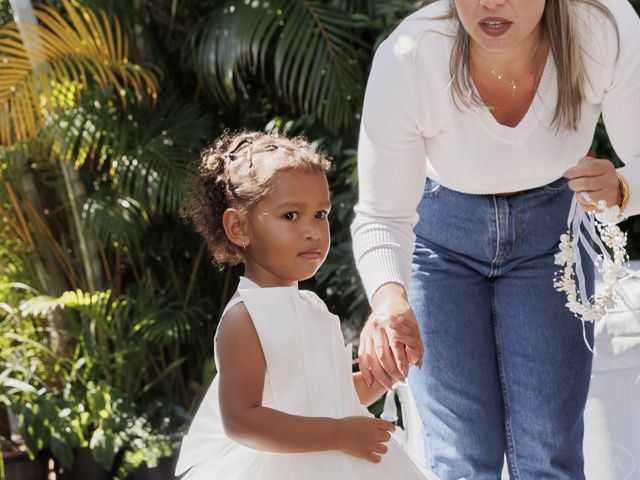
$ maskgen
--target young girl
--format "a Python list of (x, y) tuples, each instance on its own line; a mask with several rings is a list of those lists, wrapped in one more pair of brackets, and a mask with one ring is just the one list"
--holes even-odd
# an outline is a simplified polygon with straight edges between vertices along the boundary
[(224, 137), (204, 153), (184, 208), (185, 216), (193, 222), (217, 262), (244, 263), (245, 277), (241, 277), (238, 289), (224, 311), (215, 337), (215, 360), (219, 372), (206, 395), (182, 444), (176, 475), (187, 472), (185, 480), (259, 479), (266, 480), (386, 479), (425, 480), (424, 476), (391, 436), (394, 426), (369, 414), (365, 406), (376, 400), (385, 390), (378, 382), (368, 386), (359, 373), (351, 374), (351, 345), (345, 347), (338, 318), (330, 313), (324, 303), (312, 292), (298, 290), (297, 282), (312, 277), (326, 258), (330, 242), (328, 215), (330, 208), (329, 191), (325, 175), (330, 163), (305, 142), (259, 133), (247, 133)]

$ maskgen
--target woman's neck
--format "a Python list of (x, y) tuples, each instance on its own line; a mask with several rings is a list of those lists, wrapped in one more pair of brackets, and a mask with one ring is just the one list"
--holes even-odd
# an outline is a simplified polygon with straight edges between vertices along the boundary
[(486, 49), (472, 39), (470, 39), (470, 62), (473, 68), (497, 72), (504, 77), (512, 80), (517, 78), (527, 71), (533, 70), (537, 67), (536, 62), (540, 61), (540, 54), (546, 51), (546, 43), (541, 38), (541, 32), (539, 27), (517, 45), (510, 49), (497, 51)]

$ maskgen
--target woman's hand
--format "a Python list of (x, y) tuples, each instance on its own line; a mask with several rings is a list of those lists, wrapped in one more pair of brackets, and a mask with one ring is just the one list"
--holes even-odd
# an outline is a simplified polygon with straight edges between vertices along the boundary
[(407, 377), (409, 365), (417, 364), (420, 368), (424, 351), (415, 316), (409, 305), (404, 287), (395, 283), (389, 283), (384, 285), (377, 290), (372, 299), (372, 313), (369, 317), (360, 335), (360, 343), (358, 352), (359, 366), (365, 380), (370, 386), (373, 382), (374, 378), (390, 390), (396, 381), (402, 381)]
[(364, 459), (373, 463), (379, 463), (382, 455), (386, 453), (388, 449), (384, 444), (389, 441), (391, 437), (390, 432), (394, 432), (395, 428), (393, 424), (380, 419), (363, 416), (353, 416), (340, 419), (337, 437), (339, 442), (338, 449), (342, 452), (352, 456)]
[[(563, 176), (569, 179), (568, 187), (575, 192), (584, 192), (588, 193), (592, 200), (596, 203), (601, 200), (605, 200), (608, 207), (615, 205), (620, 205), (622, 198), (619, 181), (615, 167), (609, 160), (599, 159), (588, 156), (580, 159), (577, 165), (567, 170)], [(590, 204), (580, 195), (578, 195), (578, 200), (580, 204), (585, 211), (591, 211), (595, 209), (595, 206)]]

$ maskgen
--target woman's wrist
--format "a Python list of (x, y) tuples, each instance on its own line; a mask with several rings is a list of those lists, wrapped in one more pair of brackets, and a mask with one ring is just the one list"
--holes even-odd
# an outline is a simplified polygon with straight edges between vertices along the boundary
[(405, 288), (402, 284), (395, 282), (389, 282), (382, 285), (376, 290), (372, 296), (371, 301), (371, 306), (375, 311), (375, 307), (387, 299), (394, 297), (397, 298), (402, 298), (405, 302), (409, 299)]

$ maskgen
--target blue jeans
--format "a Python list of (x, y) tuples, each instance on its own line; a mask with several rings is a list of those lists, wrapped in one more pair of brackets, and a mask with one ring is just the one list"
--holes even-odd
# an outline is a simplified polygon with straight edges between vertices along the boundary
[[(563, 178), (548, 185), (511, 196), (473, 195), (459, 193), (428, 180), (418, 211), (420, 219), (415, 229), (416, 239), (409, 299), (418, 321), (425, 350), (422, 370), (412, 369), (409, 382), (422, 416), (429, 461), (434, 472), (443, 480), (499, 480), (505, 454), (512, 479), (533, 480), (558, 479), (584, 480), (582, 447), (583, 433), (583, 413), (589, 386), (592, 355), (584, 343), (582, 323), (565, 307), (566, 297), (553, 289), (554, 272), (561, 268), (553, 264), (560, 236), (564, 232), (572, 195)], [(593, 267), (585, 268), (589, 293), (593, 292)], [(588, 323), (586, 332), (589, 343), (593, 344), (593, 326)]]

